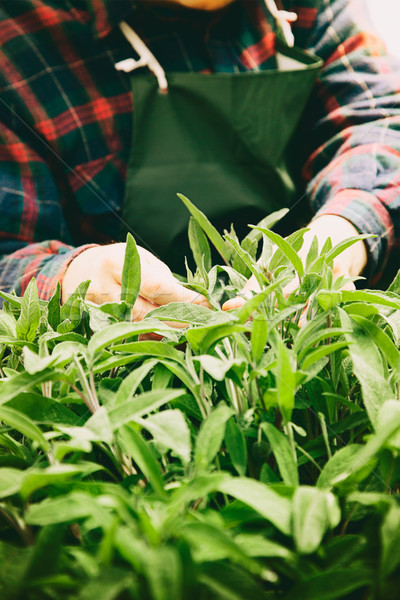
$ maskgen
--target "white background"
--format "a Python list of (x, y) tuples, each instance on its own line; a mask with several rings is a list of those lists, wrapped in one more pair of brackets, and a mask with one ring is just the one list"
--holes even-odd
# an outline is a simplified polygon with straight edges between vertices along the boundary
[(368, 7), (371, 21), (376, 30), (384, 40), (388, 48), (389, 52), (396, 55), (400, 58), (400, 0), (365, 0)]

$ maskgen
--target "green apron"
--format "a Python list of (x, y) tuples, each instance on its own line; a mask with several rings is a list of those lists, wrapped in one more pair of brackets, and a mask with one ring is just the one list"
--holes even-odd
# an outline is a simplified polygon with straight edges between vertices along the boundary
[(236, 231), (242, 234), (248, 233), (247, 224), (254, 224), (271, 212), (292, 205), (296, 199), (296, 190), (286, 165), (290, 142), (323, 62), (317, 57), (278, 41), (277, 48), (286, 68), (276, 70), (226, 74), (167, 73), (168, 93), (161, 93), (153, 74), (134, 74), (131, 78), (134, 105), (133, 116), (133, 136), (122, 216), (124, 223), (122, 234), (131, 231), (138, 243), (145, 246), (165, 262), (174, 272), (184, 272), (184, 256), (191, 256), (187, 240), (188, 212), (177, 196), (177, 192), (184, 194), (200, 209), (221, 232), (233, 223)]

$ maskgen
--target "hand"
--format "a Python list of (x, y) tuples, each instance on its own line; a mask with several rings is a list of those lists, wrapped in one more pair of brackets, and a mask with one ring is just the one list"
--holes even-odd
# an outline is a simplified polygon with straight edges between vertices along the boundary
[[(121, 278), (125, 254), (125, 243), (118, 243), (109, 245), (92, 247), (80, 253), (70, 264), (65, 273), (62, 284), (62, 302), (64, 303), (82, 281), (91, 280), (86, 299), (98, 304), (121, 301)], [(174, 277), (168, 266), (142, 247), (137, 246), (141, 264), (141, 282), (140, 293), (132, 312), (132, 321), (141, 321), (147, 313), (159, 306), (172, 302), (187, 302), (210, 307), (205, 297), (182, 286)]]
[[(310, 223), (309, 230), (304, 237), (304, 242), (299, 254), (303, 261), (305, 260), (314, 237), (317, 236), (320, 250), (329, 236), (334, 246), (346, 239), (352, 237), (359, 235), (358, 231), (347, 219), (334, 215), (322, 215)], [(364, 242), (361, 240), (340, 254), (333, 262), (333, 275), (335, 280), (341, 276), (348, 277), (354, 277), (360, 275), (366, 266), (367, 262), (367, 251)], [(243, 298), (237, 297), (229, 300), (222, 306), (223, 310), (230, 310), (241, 306), (247, 301)], [(252, 276), (246, 284), (243, 290), (245, 295), (251, 291), (259, 292), (260, 288), (254, 276)], [(285, 295), (288, 296), (296, 289), (298, 282), (296, 277), (284, 290)], [(354, 289), (354, 284), (351, 283), (344, 287), (348, 289)]]

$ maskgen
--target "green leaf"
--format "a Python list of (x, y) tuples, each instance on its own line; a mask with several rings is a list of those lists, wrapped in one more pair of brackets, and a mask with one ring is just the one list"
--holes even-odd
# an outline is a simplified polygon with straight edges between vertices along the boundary
[(394, 572), (400, 565), (400, 508), (394, 504), (389, 509), (385, 516), (381, 529), (381, 536), (382, 552), (380, 570), (381, 578), (383, 580)]
[(78, 323), (80, 319), (80, 314), (83, 309), (82, 302), (84, 300), (90, 284), (90, 280), (88, 280), (80, 283), (75, 290), (61, 307), (60, 312), (60, 317), (61, 321), (69, 320), (75, 327)]
[(196, 265), (200, 272), (204, 269), (208, 272), (212, 267), (210, 248), (206, 237), (204, 234), (202, 229), (194, 217), (190, 217), (188, 233), (190, 246)]
[(400, 310), (400, 299), (398, 295), (391, 292), (383, 292), (367, 290), (342, 290), (342, 302), (361, 302), (375, 304), (382, 306), (386, 306)]
[(229, 241), (232, 246), (244, 264), (255, 277), (260, 287), (263, 287), (264, 283), (264, 278), (260, 267), (247, 251), (243, 249), (239, 243), (231, 236), (225, 234), (224, 239)]
[(334, 259), (348, 248), (360, 241), (366, 239), (376, 237), (370, 234), (363, 234), (365, 235), (360, 235), (348, 238), (336, 245), (326, 254), (325, 259), (326, 263), (332, 262)]
[(58, 497), (52, 498), (48, 498), (37, 504), (30, 505), (25, 515), (27, 524), (44, 526), (59, 523), (72, 523), (76, 521), (90, 516), (93, 517), (97, 516), (100, 523), (103, 518), (106, 524), (106, 511), (98, 506), (94, 499), (92, 500), (88, 494), (77, 492), (72, 493)]
[(206, 307), (189, 303), (172, 302), (167, 305), (154, 309), (147, 314), (143, 322), (146, 323), (147, 318), (155, 319), (165, 321), (173, 321), (195, 325), (207, 325), (215, 319), (215, 313)]
[(47, 309), (48, 313), (48, 322), (51, 327), (55, 332), (61, 321), (61, 286), (59, 282), (57, 282), (56, 289), (52, 297), (49, 301)]
[(190, 461), (191, 453), (191, 447), (190, 432), (185, 418), (182, 412), (176, 408), (171, 410), (165, 410), (150, 416), (145, 419), (134, 418), (134, 419), (150, 432), (154, 439), (155, 444), (162, 451), (163, 447), (171, 450), (186, 464)]
[(400, 353), (398, 349), (386, 333), (370, 320), (358, 315), (352, 315), (352, 317), (374, 340), (376, 344), (386, 358), (390, 366), (394, 369), (400, 372)]
[(374, 572), (369, 565), (361, 566), (352, 565), (347, 568), (334, 569), (326, 571), (322, 573), (315, 573), (291, 588), (289, 595), (286, 595), (285, 600), (292, 600), (292, 598), (298, 600), (342, 600), (349, 597), (352, 592), (360, 589), (360, 594), (351, 597), (362, 597), (362, 589), (374, 582)]
[(79, 417), (73, 412), (58, 401), (33, 392), (23, 392), (7, 402), (7, 407), (18, 411), (24, 414), (30, 419), (38, 423), (53, 425), (59, 424), (70, 425), (76, 425), (79, 421)]
[(88, 582), (79, 587), (79, 591), (77, 596), (75, 596), (76, 600), (117, 600), (125, 596), (124, 591), (130, 589), (134, 575), (124, 569), (113, 567), (103, 567), (101, 571), (96, 577), (92, 577)]
[(226, 377), (227, 372), (232, 368), (234, 361), (233, 359), (222, 359), (215, 356), (207, 355), (202, 355), (194, 358), (194, 360), (198, 361), (203, 369), (207, 373), (214, 379), (218, 381), (223, 381)]
[(270, 443), (274, 455), (278, 465), (279, 470), (283, 480), (286, 485), (295, 486), (299, 486), (299, 480), (297, 466), (291, 446), (287, 437), (271, 424), (264, 421), (261, 426)]
[(195, 449), (195, 455), (194, 460), (195, 464), (198, 469), (206, 469), (213, 460), (220, 449), (224, 438), (225, 433), (226, 423), (233, 413), (233, 410), (221, 402), (208, 416), (202, 424), (197, 437)]
[(52, 465), (44, 469), (34, 468), (25, 472), (20, 488), (20, 492), (22, 497), (25, 501), (37, 490), (53, 484), (70, 482), (71, 477), (83, 474), (90, 474), (87, 472), (88, 464), (92, 467), (88, 470), (92, 472), (99, 470), (103, 470), (103, 467), (93, 463), (83, 463), (81, 464), (64, 464)]
[(320, 290), (317, 295), (317, 301), (321, 308), (326, 311), (331, 310), (341, 302), (342, 298), (342, 292), (340, 291), (324, 290)]
[(154, 411), (160, 407), (184, 395), (185, 389), (170, 389), (168, 390), (158, 390), (146, 392), (114, 407), (109, 412), (109, 417), (114, 430), (118, 429), (123, 425), (142, 416)]
[(249, 326), (245, 325), (220, 323), (222, 324), (218, 324), (190, 329), (186, 334), (186, 338), (195, 352), (206, 352), (218, 341), (226, 337), (231, 336), (236, 333), (242, 333), (249, 330)]
[(139, 294), (141, 282), (141, 266), (140, 259), (134, 238), (128, 232), (126, 240), (126, 248), (121, 280), (121, 300), (127, 303), (129, 307), (133, 307)]
[(296, 251), (293, 248), (288, 241), (283, 238), (278, 234), (268, 229), (257, 227), (255, 227), (270, 239), (282, 252), (287, 259), (293, 266), (299, 277), (302, 278), (304, 274), (304, 267), (302, 262)]
[(24, 414), (12, 408), (4, 406), (0, 406), (0, 420), (7, 424), (9, 426), (18, 431), (30, 439), (34, 440), (46, 453), (49, 449), (49, 445), (47, 441), (44, 437), (40, 429)]
[(184, 203), (186, 207), (215, 247), (226, 263), (229, 264), (232, 252), (229, 246), (204, 214), (187, 198), (181, 194), (177, 194), (180, 200)]
[(388, 288), (387, 292), (397, 293), (395, 294), (400, 295), (400, 270), (399, 270), (396, 275), (392, 282)]
[(393, 398), (393, 393), (384, 371), (382, 359), (373, 339), (360, 325), (350, 318), (344, 310), (338, 308), (340, 316), (341, 323), (344, 328), (353, 330), (352, 334), (345, 334), (345, 337), (349, 344), (349, 350), (353, 365), (353, 370), (361, 384), (363, 401), (372, 424), (375, 425), (379, 411), (385, 401)]
[(284, 208), (277, 211), (271, 213), (265, 217), (255, 226), (251, 230), (242, 241), (242, 245), (249, 240), (252, 242), (260, 240), (262, 235), (261, 230), (266, 229), (270, 230), (281, 220), (289, 213), (289, 208)]
[(135, 367), (131, 373), (123, 380), (119, 387), (115, 397), (114, 405), (117, 406), (129, 402), (135, 394), (139, 386), (158, 361), (151, 359), (138, 367)]
[(94, 334), (89, 342), (88, 347), (89, 354), (94, 357), (98, 352), (101, 359), (100, 351), (110, 345), (131, 337), (153, 332), (162, 335), (167, 336), (170, 334), (176, 335), (172, 329), (163, 323), (157, 321), (153, 321), (149, 320), (132, 323), (130, 322), (116, 323)]
[(292, 369), (290, 352), (279, 338), (278, 339), (276, 378), (276, 384), (279, 406), (283, 417), (286, 423), (290, 422), (294, 405), (296, 386), (296, 381), (295, 370)]
[(291, 525), (291, 504), (290, 500), (280, 495), (264, 484), (253, 479), (241, 477), (236, 477), (220, 484), (219, 489), (220, 491), (237, 499), (249, 506), (270, 522), (280, 531), (286, 535), (290, 535)]
[(41, 313), (36, 282), (35, 278), (32, 278), (26, 289), (21, 302), (21, 313), (17, 323), (17, 334), (19, 338), (29, 341), (33, 341), (35, 338), (37, 329), (39, 325)]
[(350, 346), (351, 342), (346, 341), (344, 342), (337, 342), (321, 346), (315, 350), (308, 353), (304, 359), (301, 365), (301, 370), (306, 370), (313, 365), (323, 358), (330, 355), (339, 350)]
[(251, 316), (270, 295), (277, 290), (281, 290), (283, 286), (291, 280), (286, 277), (272, 284), (267, 287), (262, 291), (251, 298), (241, 307), (236, 311), (236, 316), (238, 323), (244, 324)]
[[(318, 488), (325, 489), (331, 488), (341, 482), (343, 474), (348, 472), (354, 470), (354, 466), (358, 469), (360, 465), (358, 458), (358, 456), (361, 446), (354, 444), (351, 444), (339, 449), (329, 460), (324, 466), (320, 474), (316, 484)], [(369, 474), (368, 464), (366, 464), (367, 474)]]
[(293, 553), (286, 547), (266, 538), (259, 534), (247, 533), (240, 533), (234, 538), (237, 545), (240, 546), (247, 556), (265, 558), (280, 558), (292, 561), (294, 557)]
[(245, 437), (241, 429), (238, 425), (233, 416), (226, 421), (225, 440), (226, 447), (232, 464), (240, 476), (245, 476), (247, 469), (247, 449)]
[(7, 313), (3, 310), (4, 311), (0, 311), (0, 336), (5, 337), (8, 343), (13, 340), (17, 337), (16, 320), (14, 316)]
[(158, 357), (175, 361), (185, 367), (185, 360), (183, 352), (177, 350), (172, 346), (155, 341), (145, 341), (141, 342), (129, 342), (125, 344), (117, 344), (112, 348), (117, 352), (129, 353), (131, 357), (137, 356), (140, 357)]
[(27, 372), (18, 373), (14, 375), (0, 384), (0, 405), (7, 402), (19, 394), (24, 392), (35, 386), (45, 382), (54, 380), (60, 377), (58, 373), (48, 370), (32, 375)]
[(13, 495), (19, 491), (24, 476), (24, 472), (20, 470), (12, 468), (2, 467), (0, 470), (0, 498), (2, 498)]
[(251, 349), (253, 360), (257, 363), (260, 361), (265, 351), (265, 348), (268, 336), (268, 324), (267, 319), (263, 316), (260, 315), (253, 319), (252, 325), (251, 336)]
[(151, 451), (149, 444), (144, 440), (140, 434), (131, 427), (125, 425), (118, 431), (118, 438), (122, 445), (124, 450), (128, 455), (136, 464), (140, 470), (148, 480), (154, 491), (162, 497), (166, 497), (161, 472), (158, 464)]
[(335, 496), (328, 491), (323, 490), (311, 487), (301, 486), (296, 489), (293, 499), (293, 535), (297, 550), (301, 554), (310, 554), (316, 551), (319, 547), (326, 532), (339, 524), (341, 516), (339, 505)]
[(187, 523), (178, 529), (178, 533), (186, 539), (190, 546), (195, 563), (199, 563), (213, 561), (218, 561), (228, 559), (254, 570), (257, 566), (255, 562), (251, 560), (228, 534), (219, 528), (209, 523), (196, 522), (194, 523)]

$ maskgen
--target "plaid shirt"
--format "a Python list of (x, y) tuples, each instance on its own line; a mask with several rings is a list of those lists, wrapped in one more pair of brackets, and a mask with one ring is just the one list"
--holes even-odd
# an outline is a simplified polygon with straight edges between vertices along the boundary
[[(132, 50), (116, 25), (125, 18), (143, 38), (167, 71), (228, 72), (275, 68), (275, 23), (261, 0), (239, 0), (219, 14), (155, 7), (131, 0), (0, 0), (0, 288), (23, 292), (31, 277), (36, 276), (41, 297), (48, 299), (71, 260), (89, 244), (117, 240), (130, 145), (133, 106), (128, 75), (115, 71), (114, 63), (132, 56)], [(399, 263), (400, 217), (400, 65), (385, 54), (385, 49), (365, 21), (365, 6), (363, 0), (282, 0), (283, 9), (294, 10), (299, 17), (293, 29), (297, 45), (318, 54), (326, 63), (303, 117), (304, 147), (299, 159), (305, 192), (314, 212), (340, 215), (351, 221), (359, 231), (379, 236), (369, 242), (369, 280), (377, 282), (389, 258)]]

